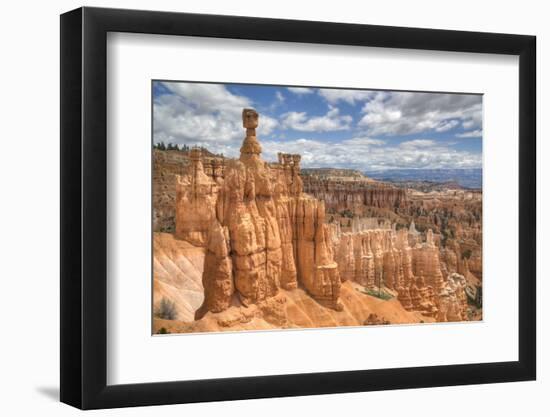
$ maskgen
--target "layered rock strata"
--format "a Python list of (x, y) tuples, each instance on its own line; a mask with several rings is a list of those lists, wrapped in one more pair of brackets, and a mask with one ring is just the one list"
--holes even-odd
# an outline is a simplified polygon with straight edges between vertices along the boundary
[(154, 232), (166, 232), (173, 233), (175, 229), (176, 186), (176, 176), (185, 174), (190, 163), (189, 158), (181, 152), (175, 151), (161, 151), (154, 148), (153, 153), (153, 228)]
[(276, 296), (280, 288), (291, 290), (301, 284), (310, 295), (322, 304), (335, 309), (341, 308), (339, 297), (341, 283), (337, 264), (334, 260), (331, 245), (330, 229), (325, 223), (325, 208), (323, 202), (306, 195), (302, 191), (299, 155), (279, 155), (279, 164), (267, 164), (261, 157), (261, 146), (255, 135), (255, 130), (258, 124), (258, 114), (253, 110), (246, 108), (243, 112), (243, 127), (247, 128), (239, 160), (227, 162), (224, 172), (224, 178), (216, 181), (204, 174), (199, 158), (191, 158), (195, 168), (189, 176), (178, 178), (178, 194), (176, 212), (176, 237), (187, 240), (192, 239), (195, 244), (207, 247), (203, 280), (205, 291), (205, 300), (195, 317), (200, 318), (209, 311), (218, 312), (227, 308), (235, 296), (243, 306), (261, 303), (268, 299)]
[(363, 207), (370, 207), (394, 209), (405, 205), (407, 201), (407, 195), (405, 189), (395, 187), (389, 184), (379, 182), (362, 178), (355, 178), (352, 180), (343, 180), (339, 178), (320, 178), (314, 175), (307, 175), (303, 177), (304, 191), (318, 199), (325, 201), (327, 209), (337, 212), (344, 210), (359, 211)]

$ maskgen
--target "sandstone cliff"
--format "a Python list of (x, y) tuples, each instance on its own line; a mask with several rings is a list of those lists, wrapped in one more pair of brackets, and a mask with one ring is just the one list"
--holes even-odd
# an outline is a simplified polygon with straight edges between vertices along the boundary
[(353, 177), (349, 178), (335, 177), (326, 177), (315, 175), (306, 175), (303, 177), (304, 185), (304, 191), (318, 199), (325, 201), (327, 209), (337, 212), (345, 210), (350, 210), (356, 212), (360, 212), (365, 207), (387, 208), (391, 209), (405, 205), (407, 199), (406, 190), (388, 184), (375, 181), (362, 177)]
[(207, 241), (210, 227), (212, 222), (215, 217), (215, 209), (218, 191), (218, 184), (205, 174), (198, 149), (191, 150), (191, 169), (189, 173), (184, 175), (176, 176), (176, 220), (175, 234), (176, 238), (187, 241), (197, 246), (205, 246)]

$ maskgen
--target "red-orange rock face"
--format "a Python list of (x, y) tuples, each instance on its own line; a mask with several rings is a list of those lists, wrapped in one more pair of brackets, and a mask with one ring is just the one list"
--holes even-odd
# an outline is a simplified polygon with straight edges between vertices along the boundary
[(405, 230), (397, 232), (391, 229), (373, 229), (359, 232), (343, 233), (336, 243), (336, 260), (339, 266), (341, 275), (347, 279), (353, 280), (369, 288), (384, 286), (392, 290), (409, 283), (413, 276), (411, 262), (411, 255), (412, 251), (408, 244), (407, 235)]
[(209, 230), (213, 219), (215, 218), (215, 210), (218, 191), (218, 185), (210, 177), (205, 174), (200, 157), (200, 151), (194, 149), (191, 158), (192, 165), (190, 173), (180, 176), (176, 176), (176, 220), (175, 234), (176, 238), (187, 241), (197, 246), (205, 246), (207, 242)]
[(176, 237), (189, 241), (198, 246), (207, 246), (203, 279), (205, 291), (205, 301), (197, 313), (197, 319), (209, 311), (218, 312), (229, 307), (233, 294), (237, 295), (242, 305), (257, 304), (277, 295), (280, 288), (288, 290), (296, 288), (299, 282), (311, 296), (323, 304), (335, 309), (342, 308), (339, 299), (341, 281), (337, 265), (333, 258), (330, 230), (325, 224), (325, 208), (323, 203), (302, 193), (302, 184), (299, 174), (299, 155), (280, 155), (281, 163), (270, 166), (260, 158), (261, 146), (255, 136), (257, 113), (247, 109), (243, 113), (243, 124), (248, 132), (241, 148), (240, 160), (229, 162), (225, 167), (223, 180), (214, 181), (209, 176), (205, 175), (199, 158), (193, 161), (195, 168), (189, 175), (179, 179), (176, 212)]
[(345, 181), (340, 178), (320, 178), (314, 175), (306, 175), (303, 177), (304, 191), (318, 199), (325, 201), (326, 208), (337, 212), (348, 209), (355, 212), (359, 211), (366, 206), (380, 208), (387, 208), (391, 209), (402, 206), (406, 203), (407, 199), (406, 190), (368, 179), (364, 177), (354, 177), (351, 180)]
[(212, 227), (209, 232), (207, 250), (204, 263), (203, 282), (205, 298), (201, 308), (196, 312), (196, 317), (201, 318), (207, 311), (220, 312), (226, 309), (231, 305), (231, 301), (234, 290), (234, 283), (232, 271), (232, 259), (230, 255), (229, 236), (228, 229), (223, 227), (218, 223), (214, 222)]
[[(194, 171), (191, 161), (191, 151), (165, 150), (153, 149), (153, 231), (160, 232), (174, 233), (175, 229), (176, 191), (176, 186), (179, 176), (185, 177)], [(201, 156), (201, 163), (203, 172), (215, 182), (219, 179), (223, 179), (224, 171), (224, 158), (208, 153), (210, 155), (205, 158), (205, 150)]]

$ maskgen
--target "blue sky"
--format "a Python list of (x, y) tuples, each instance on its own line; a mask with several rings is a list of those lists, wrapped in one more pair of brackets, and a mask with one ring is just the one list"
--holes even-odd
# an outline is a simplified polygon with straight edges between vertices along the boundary
[(153, 86), (153, 141), (158, 142), (205, 146), (211, 151), (237, 158), (244, 133), (241, 120), (241, 112), (244, 107), (254, 107), (260, 114), (258, 137), (262, 145), (264, 160), (275, 161), (277, 152), (300, 153), (304, 167), (333, 167), (369, 170), (412, 168), (422, 169), (453, 168), (481, 168), (482, 136), (482, 96), (477, 95), (310, 88), (237, 84), (219, 84), (154, 81)]

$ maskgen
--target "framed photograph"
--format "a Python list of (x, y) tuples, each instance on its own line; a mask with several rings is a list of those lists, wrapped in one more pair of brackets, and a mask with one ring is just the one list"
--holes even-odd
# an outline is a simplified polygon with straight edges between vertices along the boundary
[(536, 376), (536, 244), (535, 37), (531, 36), (226, 16), (93, 8), (82, 8), (61, 15), (61, 402), (88, 409), (534, 380)]

